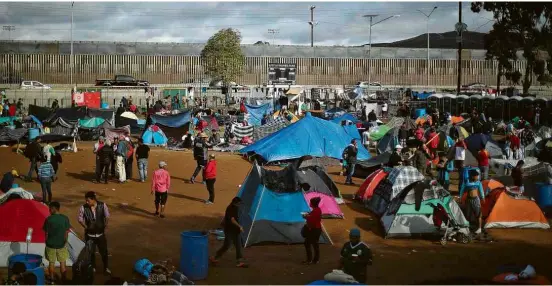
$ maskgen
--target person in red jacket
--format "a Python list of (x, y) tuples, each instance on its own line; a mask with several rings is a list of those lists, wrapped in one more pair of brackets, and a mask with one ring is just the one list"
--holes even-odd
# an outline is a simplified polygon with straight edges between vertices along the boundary
[(480, 148), (482, 149), (478, 152), (478, 166), (480, 170), (481, 176), (481, 181), (488, 180), (489, 168), (489, 160), (490, 156), (488, 151), (484, 148)]
[[(303, 264), (317, 264), (319, 261), (319, 240), (322, 233), (322, 227), (321, 222), (322, 216), (322, 212), (319, 206), (321, 199), (320, 197), (315, 197), (310, 200), (310, 205), (312, 209), (311, 213), (304, 214), (306, 221), (306, 225), (303, 227), (302, 234), (305, 239), (304, 243), (306, 251), (307, 259)], [(312, 255), (311, 244), (314, 251), (314, 258)]]
[(426, 138), (427, 142), (428, 142), (427, 145), (430, 152), (431, 158), (432, 160), (435, 159), (437, 150), (440, 142), (439, 139), (438, 133), (436, 131), (434, 127), (433, 126), (430, 130), (430, 131)]
[(210, 153), (209, 158), (205, 168), (204, 175), (205, 180), (207, 189), (209, 194), (209, 199), (204, 202), (207, 204), (212, 204), (214, 203), (215, 195), (215, 191), (214, 187), (216, 179), (217, 167), (217, 163), (215, 159), (215, 155)]
[(16, 116), (17, 108), (15, 101), (9, 106), (8, 114), (11, 118), (12, 117)]

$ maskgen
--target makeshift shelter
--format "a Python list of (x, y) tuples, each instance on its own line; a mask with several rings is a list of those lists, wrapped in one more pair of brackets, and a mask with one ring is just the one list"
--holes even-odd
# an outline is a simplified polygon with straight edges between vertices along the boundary
[[(341, 159), (343, 150), (348, 146), (353, 138), (345, 132), (342, 127), (334, 123), (319, 118), (313, 117), (309, 112), (302, 120), (301, 120), (240, 150), (241, 154), (258, 155), (268, 162), (280, 161), (300, 158), (304, 156), (323, 157), (328, 157)], [(365, 160), (370, 158), (370, 153), (359, 143), (357, 160)]]
[(170, 142), (172, 140), (178, 142), (182, 141), (182, 137), (190, 130), (190, 123), (192, 118), (191, 116), (191, 112), (184, 112), (174, 115), (169, 115), (165, 116), (159, 115), (151, 115), (151, 122), (160, 128)]
[[(14, 199), (0, 205), (0, 222), (0, 267), (8, 267), (9, 259), (12, 255), (29, 253), (44, 256), (45, 248), (45, 234), (43, 230), (43, 225), (46, 219), (50, 214), (47, 206), (37, 201), (25, 199)], [(67, 263), (70, 267), (76, 260), (81, 251), (84, 247), (84, 242), (79, 239), (72, 230), (68, 237), (68, 247), (70, 258)], [(31, 240), (27, 250), (26, 236), (29, 227), (33, 229)], [(43, 262), (47, 265), (47, 261), (43, 258)]]
[(530, 228), (549, 229), (550, 227), (546, 218), (536, 203), (530, 198), (515, 195), (502, 188), (497, 188), (488, 194), (482, 207), (482, 213), (485, 218), (486, 216), (485, 228)]
[(273, 113), (272, 112), (272, 107), (269, 103), (258, 106), (257, 106), (245, 104), (245, 106), (247, 113), (246, 117), (249, 124), (255, 126), (260, 126), (261, 122), (265, 115)]
[(144, 132), (142, 136), (143, 143), (147, 145), (155, 145), (166, 146), (168, 142), (167, 138), (161, 129), (156, 125), (150, 125)]
[(104, 134), (105, 138), (110, 140), (112, 143), (115, 138), (120, 138), (121, 136), (128, 137), (131, 135), (131, 131), (130, 126), (117, 127), (113, 127), (104, 122), (104, 124), (102, 127), (104, 130)]
[(290, 125), (290, 122), (286, 119), (282, 117), (276, 117), (278, 118), (273, 118), (271, 119), (263, 125), (261, 126), (255, 126), (253, 132), (253, 141), (257, 141), (284, 128)]
[(43, 121), (49, 118), (54, 112), (51, 108), (38, 106), (37, 105), (29, 104), (28, 109), (28, 114), (33, 115), (39, 119), (39, 120)]
[(238, 142), (240, 141), (245, 137), (253, 138), (254, 130), (255, 127), (251, 125), (244, 125), (241, 123), (231, 123), (226, 126), (224, 135), (225, 141), (225, 142), (229, 142), (230, 137), (234, 137)]
[(331, 121), (335, 123), (339, 124), (343, 121), (351, 121), (354, 123), (361, 121), (359, 120), (356, 117), (350, 113), (345, 113), (344, 115), (334, 118), (329, 121)]
[(115, 110), (113, 109), (98, 109), (88, 108), (87, 111), (87, 116), (91, 118), (102, 118), (107, 121), (112, 125), (115, 125)]
[(74, 107), (70, 108), (60, 108), (55, 110), (50, 116), (50, 117), (43, 121), (53, 124), (59, 118), (61, 118), (66, 122), (75, 124), (79, 119), (85, 118), (87, 114), (87, 108), (85, 107)]
[(27, 135), (28, 131), (28, 129), (27, 128), (23, 128), (13, 129), (6, 127), (0, 129), (0, 143), (2, 144), (18, 142)]
[[(238, 195), (242, 200), (242, 205), (239, 209), (239, 223), (245, 229), (242, 233), (242, 242), (245, 247), (260, 243), (267, 242), (284, 243), (288, 244), (303, 243), (304, 239), (301, 235), (301, 229), (305, 224), (305, 220), (300, 213), (311, 211), (304, 195), (300, 190), (293, 188), (289, 182), (291, 178), (287, 174), (294, 171), (287, 168), (279, 171), (267, 170), (254, 163), (252, 169), (239, 190)], [(320, 243), (332, 243), (328, 235), (324, 230), (320, 238)]]
[(274, 112), (272, 116), (274, 118), (280, 117), (284, 117), (284, 118), (292, 123), (299, 121), (299, 118), (290, 112), (288, 111), (284, 112), (284, 113), (282, 116), (280, 110), (279, 110), (275, 112)]
[(354, 195), (354, 199), (365, 203), (372, 198), (374, 191), (381, 181), (387, 177), (388, 173), (383, 169), (379, 169), (368, 176), (360, 187)]
[(440, 234), (440, 230), (434, 226), (432, 215), (434, 210), (433, 206), (442, 205), (451, 219), (452, 219), (460, 226), (468, 227), (469, 223), (464, 216), (461, 209), (449, 192), (435, 181), (426, 180), (414, 183), (411, 187), (406, 188), (392, 200), (381, 220), (385, 233), (385, 238), (396, 237), (407, 237), (417, 235)]
[(49, 122), (48, 126), (50, 131), (49, 134), (53, 134), (67, 136), (76, 136), (77, 134), (77, 126), (78, 118), (74, 121), (68, 121), (64, 119), (61, 117), (57, 117), (57, 118)]
[(396, 197), (407, 187), (419, 181), (423, 181), (425, 177), (416, 168), (409, 166), (399, 166), (390, 170), (388, 175), (375, 189), (371, 200), (366, 205), (371, 211), (378, 215), (382, 215), (387, 209), (392, 200)]

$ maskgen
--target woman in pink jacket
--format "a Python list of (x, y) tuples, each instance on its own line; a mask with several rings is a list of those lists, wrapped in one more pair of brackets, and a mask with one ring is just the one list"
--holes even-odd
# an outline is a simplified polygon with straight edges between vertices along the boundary
[(165, 217), (164, 213), (168, 195), (168, 192), (170, 188), (170, 174), (166, 169), (167, 163), (162, 160), (159, 164), (159, 169), (153, 172), (151, 194), (155, 194), (155, 209), (156, 207), (155, 216), (160, 215), (161, 219)]

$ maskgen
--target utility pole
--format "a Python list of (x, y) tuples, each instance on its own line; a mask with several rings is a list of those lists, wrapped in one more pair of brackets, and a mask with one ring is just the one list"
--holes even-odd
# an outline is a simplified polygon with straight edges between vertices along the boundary
[(74, 59), (73, 40), (73, 12), (74, 2), (72, 2), (71, 7), (71, 21), (70, 48), (70, 75), (71, 89), (73, 92), (73, 79), (74, 63)]
[(275, 34), (278, 34), (279, 33), (279, 29), (268, 29), (268, 33), (272, 35), (272, 41), (271, 45), (275, 45)]
[(396, 15), (390, 16), (379, 21), (375, 23), (373, 23), (373, 18), (377, 17), (380, 15), (370, 14), (369, 15), (365, 15), (362, 17), (368, 18), (370, 19), (369, 26), (369, 49), (368, 53), (369, 59), (368, 80), (369, 88), (368, 88), (370, 91), (371, 83), (371, 58), (372, 32), (372, 27), (380, 23), (395, 17), (400, 17), (400, 15)]
[(315, 6), (311, 6), (310, 9), (310, 22), (309, 20), (310, 27), (310, 31), (311, 47), (313, 47), (314, 43), (314, 27), (316, 24), (314, 21), (314, 9), (317, 7)]
[(459, 19), (457, 25), (456, 23), (456, 27), (458, 34), (457, 43), (458, 41), (458, 53), (457, 72), (457, 95), (460, 94), (461, 87), (462, 67), (462, 33), (464, 29), (465, 31), (465, 24), (462, 23), (462, 2), (459, 2), (458, 6), (459, 12), (458, 11)]
[(427, 69), (426, 82), (428, 90), (429, 92), (430, 84), (430, 79), (429, 81), (430, 75), (430, 42), (429, 23), (430, 17), (433, 12), (439, 7), (435, 6), (432, 11), (428, 14), (425, 14), (422, 10), (418, 10), (420, 13), (427, 17), (426, 27), (427, 39)]
[[(8, 31), (8, 39), (11, 43), (11, 32), (14, 31), (15, 31), (15, 26), (11, 25), (4, 25), (3, 28), (4, 31)], [(8, 62), (10, 62), (8, 68), (8, 81), (11, 87), (12, 80), (11, 77), (11, 68), (12, 70), (11, 60)], [(11, 57), (8, 56), (10, 60)]]

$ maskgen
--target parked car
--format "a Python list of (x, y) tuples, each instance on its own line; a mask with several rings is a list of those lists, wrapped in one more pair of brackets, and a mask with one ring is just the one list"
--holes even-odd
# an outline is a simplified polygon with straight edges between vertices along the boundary
[(133, 77), (128, 75), (115, 75), (114, 79), (97, 79), (95, 85), (98, 86), (149, 86), (149, 82), (144, 80), (137, 80)]
[(1, 75), (0, 76), (0, 84), (21, 84), (21, 83), (24, 79), (20, 74), (12, 73), (5, 73)]
[[(213, 80), (215, 81), (211, 81), (209, 84), (210, 87), (221, 88), (223, 87), (223, 81), (221, 80)], [(234, 82), (231, 82), (229, 83), (232, 88), (244, 88), (244, 86), (242, 85), (240, 85)]]
[(357, 82), (356, 85), (357, 87), (364, 88), (368, 88), (371, 90), (381, 90), (384, 88), (382, 84), (378, 82), (374, 82), (370, 83), (366, 82)]
[(21, 89), (51, 89), (51, 86), (43, 84), (37, 81), (22, 81), (21, 84)]

